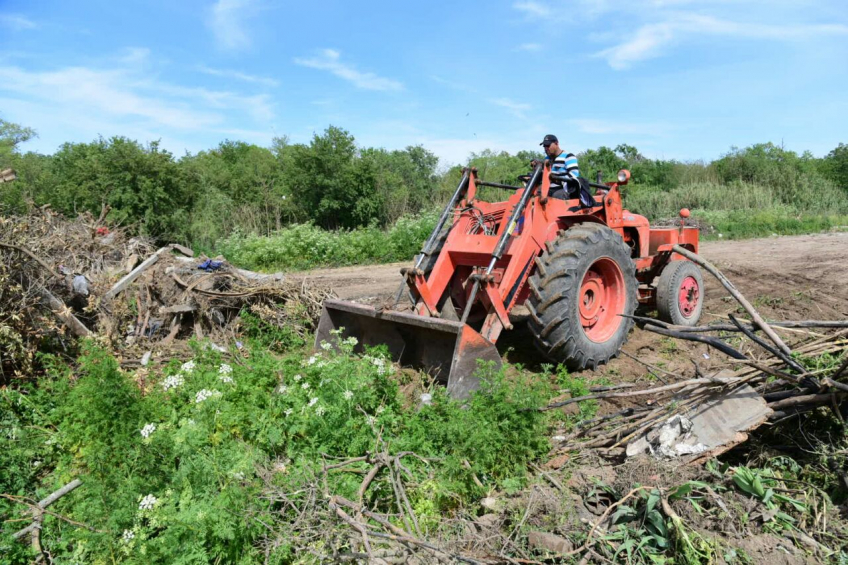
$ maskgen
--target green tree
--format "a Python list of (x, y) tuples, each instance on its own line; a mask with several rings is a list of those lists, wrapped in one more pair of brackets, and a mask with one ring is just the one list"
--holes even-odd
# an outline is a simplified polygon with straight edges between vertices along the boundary
[(51, 186), (33, 186), (33, 195), (37, 204), (49, 204), (70, 216), (85, 211), (99, 213), (103, 204), (110, 206), (109, 218), (123, 225), (135, 225), (140, 233), (152, 235), (164, 240), (186, 240), (187, 211), (191, 204), (191, 193), (171, 153), (160, 149), (158, 141), (145, 146), (123, 137), (114, 137), (108, 140), (102, 138), (90, 143), (65, 143), (52, 158), (51, 168), (56, 181)]
[(297, 145), (291, 147), (290, 189), (298, 207), (306, 216), (327, 229), (351, 228), (379, 221), (384, 207), (384, 196), (375, 190), (379, 169), (373, 157), (361, 159), (353, 136), (343, 129), (331, 126), (321, 135), (315, 134), (309, 146)]
[(23, 143), (37, 136), (36, 132), (33, 129), (0, 119), (0, 169), (13, 166), (13, 158), (18, 152), (18, 146)]
[(848, 144), (840, 143), (837, 147), (830, 152), (822, 161), (821, 166), (822, 173), (829, 179), (835, 183), (848, 193)]

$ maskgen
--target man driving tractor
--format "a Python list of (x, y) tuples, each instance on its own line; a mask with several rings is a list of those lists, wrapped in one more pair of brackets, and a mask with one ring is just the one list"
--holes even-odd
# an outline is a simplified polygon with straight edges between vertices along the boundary
[(566, 177), (561, 180), (552, 180), (550, 197), (566, 200), (570, 198), (575, 198), (579, 191), (579, 180), (580, 176), (577, 158), (573, 153), (567, 153), (560, 148), (557, 136), (548, 133), (540, 144), (544, 149), (547, 161), (551, 161), (551, 174), (560, 177)]

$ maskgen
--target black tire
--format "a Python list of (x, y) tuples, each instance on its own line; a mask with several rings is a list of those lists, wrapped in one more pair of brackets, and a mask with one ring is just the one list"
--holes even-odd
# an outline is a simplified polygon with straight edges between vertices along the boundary
[[(686, 259), (669, 263), (662, 271), (657, 286), (656, 296), (658, 319), (676, 325), (693, 327), (697, 325), (702, 313), (705, 295), (704, 290), (704, 284), (701, 272), (697, 265)], [(688, 300), (682, 305), (680, 299), (680, 290), (685, 281), (689, 289)]]
[[(601, 224), (587, 223), (570, 228), (549, 244), (537, 261), (536, 271), (528, 280), (531, 293), (527, 302), (530, 313), (528, 324), (536, 346), (549, 360), (566, 364), (569, 369), (580, 370), (590, 367), (594, 369), (618, 354), (635, 321), (619, 314), (633, 315), (638, 303), (638, 286), (635, 276), (635, 266), (630, 256), (630, 250), (618, 233)], [(581, 302), (593, 297), (584, 285), (591, 267), (594, 278), (598, 266), (620, 272), (619, 290), (616, 294), (620, 312), (607, 311), (605, 303), (598, 306), (605, 311), (600, 315), (608, 322), (600, 329), (609, 335), (596, 340), (589, 337), (596, 329), (583, 323), (590, 324), (591, 318), (581, 318)]]

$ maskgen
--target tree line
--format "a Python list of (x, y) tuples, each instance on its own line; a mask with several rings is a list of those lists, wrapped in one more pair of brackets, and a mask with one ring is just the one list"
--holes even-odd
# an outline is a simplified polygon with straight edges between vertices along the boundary
[[(111, 220), (162, 240), (179, 241), (208, 248), (236, 231), (267, 236), (292, 224), (309, 223), (328, 230), (391, 226), (402, 216), (431, 211), (455, 186), (461, 173), (459, 165), (442, 171), (434, 154), (420, 145), (394, 150), (358, 146), (352, 134), (334, 125), (314, 135), (309, 143), (292, 143), (285, 137), (275, 138), (270, 148), (228, 139), (212, 149), (179, 157), (161, 148), (158, 142), (143, 144), (125, 137), (100, 138), (87, 143), (65, 143), (52, 155), (21, 151), (21, 145), (36, 135), (33, 130), (0, 119), (0, 169), (11, 167), (18, 172), (18, 181), (6, 184), (0, 192), (0, 214), (24, 214), (29, 207), (47, 205), (70, 216), (87, 210), (97, 215), (105, 203)], [(713, 162), (688, 162), (646, 158), (633, 146), (602, 147), (578, 153), (582, 173), (594, 179), (598, 172), (608, 181), (622, 168), (630, 168), (633, 180), (629, 189), (633, 210), (654, 217), (652, 201), (662, 201), (662, 195), (693, 184), (766, 186), (778, 203), (805, 211), (848, 212), (848, 145), (840, 144), (823, 158), (793, 152), (769, 142), (741, 149), (735, 148)], [(512, 154), (487, 150), (470, 155), (469, 164), (478, 167), (482, 179), (516, 185), (516, 177), (527, 172), (530, 160), (542, 156), (534, 150)]]

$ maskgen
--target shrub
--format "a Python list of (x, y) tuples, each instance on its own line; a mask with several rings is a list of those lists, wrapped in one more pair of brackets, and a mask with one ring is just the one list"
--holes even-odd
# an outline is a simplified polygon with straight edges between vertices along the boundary
[[(70, 526), (48, 515), (41, 538), (57, 560), (92, 563), (119, 561), (134, 563), (212, 562), (245, 563), (262, 559), (256, 542), (265, 531), (264, 523), (279, 529), (296, 528), (296, 517), (270, 507), (259, 495), (266, 485), (258, 470), (273, 468), (273, 481), (295, 489), (319, 472), (325, 458), (360, 457), (373, 450), (378, 435), (396, 451), (411, 450), (431, 460), (426, 464), (412, 457), (406, 464), (415, 478), (408, 486), (409, 497), (425, 521), (500, 486), (520, 485), (528, 462), (547, 452), (546, 415), (535, 410), (547, 397), (545, 384), (528, 376), (505, 377), (503, 373), (482, 368), (483, 387), (463, 406), (438, 390), (431, 405), (419, 408), (399, 393), (397, 370), (380, 349), (354, 356), (354, 340), (347, 340), (338, 354), (328, 347), (313, 355), (295, 352), (279, 358), (260, 347), (248, 349), (246, 357), (227, 365), (218, 352), (197, 346), (191, 362), (172, 361), (158, 374), (138, 373), (145, 393), (108, 353), (88, 343), (75, 376), (55, 366), (35, 398), (41, 407), (26, 408), (27, 396), (4, 391), (2, 401), (19, 408), (0, 418), (13, 432), (0, 445), (13, 453), (3, 465), (28, 474), (3, 487), (34, 499), (33, 483), (42, 485), (45, 493), (79, 475), (84, 485), (55, 504), (55, 511), (94, 529)], [(353, 498), (362, 477), (348, 473), (332, 474), (330, 491)], [(9, 526), (0, 539), (0, 547), (13, 548)], [(29, 470), (32, 459), (46, 462), (36, 473)], [(4, 514), (15, 510), (0, 500)], [(23, 432), (36, 427), (50, 432)], [(280, 467), (270, 466), (271, 461), (286, 462)], [(285, 546), (276, 557), (285, 560)]]
[(401, 217), (391, 228), (385, 231), (373, 226), (346, 231), (342, 230), (329, 232), (310, 224), (296, 224), (283, 229), (268, 237), (241, 234), (237, 232), (219, 243), (218, 248), (230, 261), (250, 269), (267, 270), (289, 270), (306, 269), (322, 266), (335, 266), (409, 260), (418, 252), (437, 222), (435, 212), (419, 216)]

